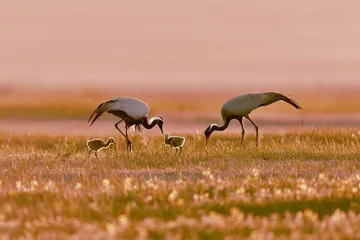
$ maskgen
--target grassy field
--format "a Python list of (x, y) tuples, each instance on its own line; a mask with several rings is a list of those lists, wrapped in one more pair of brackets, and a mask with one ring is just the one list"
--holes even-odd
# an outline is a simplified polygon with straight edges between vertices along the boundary
[(0, 237), (49, 239), (71, 237), (78, 239), (98, 238), (103, 239), (135, 238), (144, 239), (215, 239), (228, 237), (232, 239), (244, 238), (255, 239), (287, 238), (304, 239), (308, 237), (330, 239), (360, 239), (360, 131), (324, 129), (314, 131), (283, 134), (263, 135), (259, 149), (255, 148), (254, 135), (247, 135), (243, 146), (239, 145), (240, 135), (214, 134), (206, 148), (203, 135), (188, 135), (183, 154), (176, 158), (170, 148), (164, 148), (161, 137), (144, 137), (137, 135), (133, 137), (133, 152), (128, 155), (125, 151), (125, 141), (117, 136), (118, 145), (109, 147), (106, 158), (105, 151), (99, 154), (100, 159), (88, 159), (85, 136), (72, 137), (48, 135), (0, 135)]

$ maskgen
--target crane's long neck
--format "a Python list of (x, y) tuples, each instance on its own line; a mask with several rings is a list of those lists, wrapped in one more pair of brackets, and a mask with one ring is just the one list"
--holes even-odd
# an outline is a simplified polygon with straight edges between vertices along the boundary
[(219, 126), (216, 124), (211, 124), (205, 131), (206, 143), (207, 145), (208, 140), (212, 133), (212, 132), (217, 131), (223, 131), (228, 127), (231, 120), (231, 118), (229, 117), (225, 119), (224, 118), (224, 122), (223, 126)]
[(156, 121), (158, 117), (155, 117), (151, 118), (148, 122), (147, 118), (144, 118), (142, 122), (142, 125), (147, 129), (151, 129), (156, 125), (157, 121)]
[(223, 126), (218, 126), (217, 124), (213, 124), (212, 131), (224, 131), (228, 127), (231, 120), (231, 118), (226, 118), (228, 119), (225, 119)]

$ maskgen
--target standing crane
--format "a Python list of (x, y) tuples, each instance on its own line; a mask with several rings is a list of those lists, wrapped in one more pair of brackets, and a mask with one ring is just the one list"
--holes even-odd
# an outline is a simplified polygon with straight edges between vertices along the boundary
[(256, 131), (256, 145), (258, 148), (258, 126), (250, 119), (249, 114), (254, 110), (262, 106), (266, 106), (281, 100), (288, 103), (297, 109), (303, 109), (295, 101), (291, 99), (280, 93), (272, 92), (265, 92), (263, 93), (257, 93), (243, 94), (233, 98), (224, 103), (221, 109), (221, 113), (223, 121), (223, 126), (219, 126), (216, 124), (212, 124), (207, 127), (205, 131), (206, 143), (207, 144), (209, 138), (213, 131), (224, 131), (228, 127), (231, 120), (235, 119), (239, 121), (242, 128), (242, 133), (241, 144), (242, 144), (244, 137), (245, 132), (243, 124), (243, 118), (247, 119), (251, 122), (254, 127)]
[[(90, 126), (105, 112), (111, 113), (121, 119), (115, 125), (115, 127), (123, 136), (126, 140), (127, 147), (127, 151), (130, 152), (132, 148), (132, 144), (128, 136), (128, 129), (133, 126), (137, 132), (141, 132), (141, 125), (147, 129), (152, 129), (156, 125), (158, 125), (163, 135), (163, 117), (154, 117), (149, 120), (147, 119), (150, 109), (148, 105), (144, 102), (139, 99), (135, 98), (127, 97), (117, 97), (102, 103), (96, 108), (89, 118), (88, 122), (92, 121), (91, 122)], [(123, 122), (125, 123), (125, 134), (119, 129), (118, 125)]]

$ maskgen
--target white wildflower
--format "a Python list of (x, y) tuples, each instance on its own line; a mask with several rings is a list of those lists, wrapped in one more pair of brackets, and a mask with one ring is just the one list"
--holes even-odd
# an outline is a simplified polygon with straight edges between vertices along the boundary
[(125, 215), (121, 215), (120, 217), (119, 215), (118, 221), (121, 226), (126, 227), (129, 225), (129, 220), (127, 216)]
[(113, 224), (109, 223), (107, 223), (106, 226), (106, 228), (109, 234), (111, 235), (115, 235), (116, 233), (116, 228)]
[(132, 191), (133, 188), (132, 183), (132, 178), (128, 177), (127, 177), (124, 182), (124, 190), (127, 191)]
[(81, 183), (76, 183), (75, 188), (77, 190), (81, 189), (82, 186)]
[(102, 187), (105, 189), (107, 189), (107, 190), (111, 188), (111, 184), (109, 180), (107, 179), (103, 179), (102, 183)]
[(175, 190), (174, 190), (169, 194), (168, 199), (169, 202), (173, 202), (177, 199), (178, 195), (178, 192)]
[(19, 192), (21, 189), (21, 184), (22, 186), (21, 181), (16, 181), (16, 187)]

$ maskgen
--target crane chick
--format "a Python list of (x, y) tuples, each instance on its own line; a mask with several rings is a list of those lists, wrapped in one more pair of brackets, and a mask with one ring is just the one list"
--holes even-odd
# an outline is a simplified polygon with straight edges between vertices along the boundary
[(87, 145), (89, 149), (89, 158), (91, 154), (91, 152), (95, 152), (96, 159), (97, 158), (98, 158), (97, 154), (100, 150), (108, 148), (111, 144), (116, 144), (115, 139), (112, 137), (111, 137), (105, 142), (104, 140), (100, 139), (95, 139), (89, 140), (87, 141)]
[(180, 148), (179, 156), (181, 152), (185, 142), (185, 138), (180, 136), (170, 136), (170, 134), (166, 133), (164, 135), (164, 141), (165, 145), (170, 146), (176, 149), (176, 153)]

